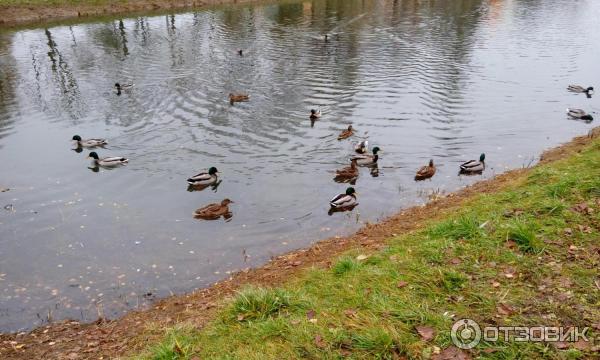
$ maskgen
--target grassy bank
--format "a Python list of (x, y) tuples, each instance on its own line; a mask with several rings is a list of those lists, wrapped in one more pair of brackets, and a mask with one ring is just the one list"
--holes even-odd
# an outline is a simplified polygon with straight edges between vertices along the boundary
[(419, 230), (391, 238), (383, 248), (371, 253), (352, 250), (333, 260), (329, 268), (310, 268), (278, 288), (247, 287), (221, 304), (216, 319), (200, 330), (185, 322), (168, 329), (149, 329), (149, 333), (164, 332), (163, 341), (150, 346), (140, 359), (237, 358), (241, 359), (324, 358), (427, 358), (452, 359), (476, 357), (495, 359), (531, 358), (564, 359), (589, 358), (600, 355), (599, 342), (554, 343), (483, 342), (472, 350), (461, 352), (452, 347), (450, 328), (460, 318), (471, 318), (483, 326), (497, 325), (518, 326), (588, 326), (590, 340), (600, 334), (600, 140), (594, 140), (582, 151), (559, 161), (539, 166), (528, 172), (518, 173), (510, 184), (497, 192), (476, 196), (466, 202), (460, 211), (431, 220)]

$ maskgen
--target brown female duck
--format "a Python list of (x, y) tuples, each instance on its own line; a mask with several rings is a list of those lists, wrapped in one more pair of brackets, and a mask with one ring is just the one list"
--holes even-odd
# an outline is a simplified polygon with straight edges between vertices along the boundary
[(415, 181), (418, 181), (427, 179), (433, 177), (436, 171), (436, 168), (434, 164), (433, 159), (429, 160), (429, 165), (421, 167), (417, 172), (415, 176)]
[(349, 125), (347, 129), (341, 132), (338, 137), (338, 140), (342, 140), (350, 137), (354, 134), (354, 130), (352, 126), (353, 125)]
[(350, 166), (345, 167), (336, 171), (336, 175), (334, 179), (334, 181), (339, 182), (345, 182), (350, 181), (356, 179), (359, 175), (359, 170), (357, 166), (357, 161), (356, 159), (352, 159)]
[(198, 209), (194, 213), (194, 217), (196, 218), (208, 220), (216, 220), (222, 216), (226, 217), (231, 215), (231, 211), (230, 213), (228, 204), (230, 204), (234, 202), (226, 198), (220, 203), (213, 203)]
[(229, 96), (229, 100), (232, 105), (236, 102), (241, 102), (248, 101), (250, 96), (246, 94), (236, 94), (230, 93)]

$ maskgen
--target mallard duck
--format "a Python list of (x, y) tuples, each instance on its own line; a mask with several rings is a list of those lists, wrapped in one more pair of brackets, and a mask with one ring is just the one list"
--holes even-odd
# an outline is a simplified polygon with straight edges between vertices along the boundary
[(353, 187), (348, 187), (345, 193), (336, 196), (330, 200), (330, 205), (332, 209), (346, 209), (354, 207), (358, 204), (356, 197), (357, 193)]
[(222, 216), (228, 217), (231, 214), (229, 210), (229, 204), (234, 202), (226, 198), (220, 203), (214, 203), (210, 204), (198, 209), (194, 213), (194, 217), (207, 220), (214, 220), (219, 218)]
[(114, 87), (116, 88), (118, 96), (119, 95), (120, 95), (122, 91), (124, 91), (129, 90), (133, 88), (134, 84), (132, 83), (125, 84), (115, 83)]
[(356, 155), (351, 159), (356, 159), (359, 166), (371, 166), (376, 165), (379, 157), (378, 153), (382, 151), (381, 150), (378, 146), (374, 147), (371, 154)]
[(243, 49), (239, 49), (238, 51), (238, 55), (241, 56), (243, 56)]
[(358, 154), (366, 154), (368, 151), (368, 141), (366, 140), (357, 144), (354, 148), (355, 152)]
[(580, 109), (571, 109), (569, 108), (566, 110), (568, 115), (573, 118), (590, 121), (594, 119), (593, 118), (590, 114), (587, 114), (584, 110)]
[(338, 140), (342, 140), (350, 137), (354, 134), (354, 130), (352, 126), (353, 125), (349, 125), (347, 129), (341, 132), (338, 137)]
[(475, 160), (471, 160), (464, 163), (460, 165), (460, 173), (467, 174), (475, 174), (483, 172), (485, 168), (485, 154), (482, 153), (480, 156), (479, 161)]
[(430, 159), (429, 164), (429, 165), (421, 167), (417, 172), (415, 176), (415, 180), (418, 181), (427, 179), (433, 177), (436, 171), (436, 168), (434, 164), (433, 159)]
[(101, 147), (107, 144), (107, 141), (104, 139), (93, 139), (95, 138), (87, 139), (83, 140), (79, 135), (74, 135), (72, 139), (72, 140), (77, 142), (77, 146), (80, 147), (86, 148)]
[(344, 182), (349, 181), (355, 179), (359, 176), (359, 171), (357, 167), (357, 159), (352, 159), (351, 162), (350, 166), (345, 167), (336, 171), (336, 175), (334, 179), (334, 181), (340, 182)]
[(188, 184), (193, 186), (206, 185), (212, 185), (218, 182), (218, 171), (216, 167), (212, 167), (206, 172), (202, 172), (195, 175), (187, 179)]
[(310, 118), (311, 120), (315, 120), (321, 117), (321, 112), (320, 108), (318, 109), (311, 109), (310, 112)]
[(241, 102), (248, 101), (250, 96), (246, 94), (236, 94), (230, 93), (229, 96), (229, 100), (231, 104), (235, 103), (236, 102)]
[(109, 157), (100, 159), (97, 153), (95, 152), (90, 152), (88, 158), (92, 158), (94, 163), (96, 166), (109, 167), (119, 166), (120, 165), (124, 165), (128, 163), (128, 159), (127, 159), (123, 157)]
[(594, 88), (593, 87), (589, 87), (585, 88), (583, 86), (577, 85), (569, 85), (567, 89), (572, 92), (579, 93), (593, 94), (594, 90)]

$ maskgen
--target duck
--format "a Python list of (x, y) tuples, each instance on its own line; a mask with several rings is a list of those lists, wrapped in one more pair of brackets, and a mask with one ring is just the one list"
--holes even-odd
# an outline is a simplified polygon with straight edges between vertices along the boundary
[(133, 83), (123, 84), (121, 84), (117, 82), (114, 86), (116, 88), (118, 96), (119, 95), (120, 95), (122, 91), (124, 91), (132, 89), (134, 85)]
[(216, 167), (212, 167), (206, 172), (202, 172), (195, 175), (187, 179), (188, 184), (194, 186), (213, 185), (217, 183), (219, 174)]
[(321, 112), (320, 108), (316, 109), (311, 109), (310, 112), (310, 119), (313, 120), (319, 119), (321, 116)]
[(355, 207), (358, 203), (356, 197), (357, 193), (353, 187), (348, 187), (345, 192), (346, 193), (339, 194), (330, 200), (330, 205), (332, 209), (347, 209)]
[(353, 125), (349, 125), (347, 129), (341, 132), (338, 137), (338, 140), (342, 140), (350, 137), (354, 134), (354, 130), (352, 126)]
[(72, 140), (77, 142), (77, 146), (80, 147), (86, 148), (101, 147), (107, 144), (107, 142), (105, 139), (93, 138), (83, 140), (79, 135), (73, 135)]
[(593, 94), (594, 90), (594, 87), (590, 87), (584, 88), (583, 86), (577, 85), (569, 85), (567, 89), (571, 92), (580, 93)]
[(477, 174), (483, 172), (485, 168), (485, 155), (483, 152), (480, 156), (479, 161), (475, 160), (471, 160), (464, 163), (460, 165), (460, 173), (465, 174)]
[(357, 160), (352, 158), (350, 166), (345, 167), (336, 171), (336, 175), (334, 179), (334, 181), (339, 182), (344, 182), (356, 179), (359, 175), (359, 171), (357, 167)]
[(238, 51), (238, 55), (241, 56), (243, 56), (243, 49), (239, 49)]
[(357, 155), (352, 158), (357, 160), (357, 165), (362, 166), (372, 166), (376, 165), (379, 157), (378, 153), (382, 151), (381, 150), (380, 148), (376, 146), (372, 149), (372, 154), (369, 154)]
[(420, 168), (417, 172), (415, 176), (415, 181), (425, 180), (434, 176), (436, 171), (436, 168), (434, 164), (433, 159), (430, 159), (429, 164)]
[(229, 204), (234, 202), (227, 198), (218, 203), (214, 203), (210, 204), (198, 209), (194, 213), (194, 217), (207, 220), (216, 220), (222, 216), (226, 217), (231, 215), (229, 208)]
[(250, 96), (246, 94), (236, 94), (230, 93), (229, 96), (229, 100), (232, 105), (236, 102), (241, 102), (248, 101), (250, 97)]
[(570, 117), (583, 120), (592, 121), (593, 117), (589, 114), (587, 114), (584, 110), (580, 109), (572, 109), (568, 108), (567, 110), (566, 108), (567, 113)]
[(108, 157), (100, 159), (97, 153), (95, 152), (90, 152), (88, 158), (92, 158), (94, 163), (96, 166), (109, 167), (113, 167), (121, 165), (124, 165), (128, 163), (128, 159), (123, 157)]
[(366, 140), (357, 144), (354, 148), (355, 152), (358, 154), (366, 154), (368, 151), (368, 141)]

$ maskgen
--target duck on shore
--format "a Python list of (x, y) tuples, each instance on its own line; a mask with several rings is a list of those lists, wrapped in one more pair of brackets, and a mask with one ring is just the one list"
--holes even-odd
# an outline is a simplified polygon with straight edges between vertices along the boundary
[(195, 218), (207, 220), (214, 220), (218, 219), (222, 216), (228, 218), (226, 217), (231, 217), (231, 213), (229, 209), (229, 204), (234, 202), (227, 198), (218, 203), (212, 203), (196, 210), (195, 209), (194, 216)]
[(98, 154), (95, 152), (90, 152), (88, 158), (92, 158), (95, 166), (109, 167), (113, 167), (122, 165), (126, 165), (128, 163), (128, 159), (123, 157), (113, 157), (99, 158)]
[(86, 148), (101, 147), (107, 144), (107, 140), (98, 138), (83, 139), (78, 135), (74, 135), (72, 138), (73, 141), (76, 141), (77, 146), (80, 147)]
[(485, 169), (485, 154), (482, 153), (478, 161), (476, 160), (471, 160), (464, 163), (460, 165), (460, 174), (481, 174)]
[(420, 168), (417, 172), (415, 176), (415, 181), (419, 181), (423, 180), (428, 179), (434, 176), (436, 171), (436, 168), (434, 164), (433, 159), (430, 159), (429, 164)]

